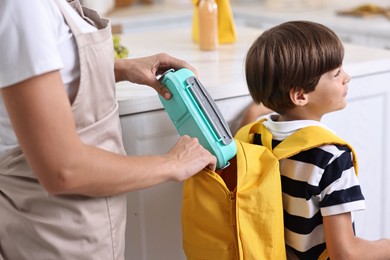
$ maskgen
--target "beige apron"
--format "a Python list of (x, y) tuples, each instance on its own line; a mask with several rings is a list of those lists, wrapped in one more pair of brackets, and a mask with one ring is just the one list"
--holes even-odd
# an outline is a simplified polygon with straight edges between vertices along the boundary
[[(18, 260), (27, 259), (41, 260), (46, 259), (91, 259), (95, 260), (124, 259), (126, 207), (126, 195), (98, 198), (74, 195), (66, 196), (54, 196), (47, 193), (41, 186), (27, 163), (21, 150), (17, 147), (0, 156), (0, 259), (14, 259)], [(80, 6), (79, 1), (69, 1), (84, 18), (92, 23), (99, 29), (95, 32), (83, 34), (64, 10), (61, 4), (56, 1), (75, 37), (78, 48), (81, 72), (79, 89), (76, 97), (72, 105), (73, 114), (78, 133), (83, 142), (117, 153), (125, 154), (121, 137), (121, 131), (115, 92), (113, 48), (109, 21), (99, 16), (96, 12)]]

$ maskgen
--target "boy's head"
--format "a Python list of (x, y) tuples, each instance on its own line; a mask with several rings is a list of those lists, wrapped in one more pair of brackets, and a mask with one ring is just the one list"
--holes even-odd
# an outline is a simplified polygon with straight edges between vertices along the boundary
[(301, 89), (306, 93), (313, 92), (322, 74), (341, 67), (344, 55), (344, 49), (342, 43), (335, 33), (328, 28), (320, 24), (306, 21), (293, 21), (281, 24), (266, 31), (253, 43), (247, 54), (245, 67), (247, 84), (251, 95), (253, 99), (256, 103), (262, 103), (267, 107), (278, 113), (283, 113), (295, 107), (290, 98), (290, 89)]

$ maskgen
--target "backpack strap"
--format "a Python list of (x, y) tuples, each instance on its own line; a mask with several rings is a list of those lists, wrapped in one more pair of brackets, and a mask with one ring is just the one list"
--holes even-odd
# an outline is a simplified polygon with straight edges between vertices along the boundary
[(251, 123), (239, 129), (235, 137), (240, 140), (246, 142), (253, 143), (253, 137), (255, 133), (261, 134), (261, 139), (263, 146), (267, 147), (279, 160), (290, 157), (303, 151), (304, 151), (327, 144), (331, 144), (347, 146), (352, 151), (353, 157), (353, 162), (356, 174), (358, 173), (358, 166), (356, 154), (352, 146), (329, 130), (319, 126), (310, 126), (300, 129), (288, 137), (274, 148), (272, 148), (272, 133), (265, 127), (263, 123), (267, 119), (263, 119), (256, 122)]
[(253, 128), (255, 124), (256, 125), (261, 121), (254, 121), (240, 128), (239, 128), (234, 137), (236, 139), (242, 142), (249, 143), (253, 143), (253, 136), (254, 131), (252, 130), (252, 126)]

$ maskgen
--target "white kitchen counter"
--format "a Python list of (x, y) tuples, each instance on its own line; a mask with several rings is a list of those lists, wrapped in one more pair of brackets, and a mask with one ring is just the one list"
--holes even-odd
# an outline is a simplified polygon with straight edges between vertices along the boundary
[[(218, 100), (248, 95), (243, 71), (244, 61), (247, 50), (252, 42), (261, 34), (261, 30), (247, 27), (237, 27), (238, 41), (233, 44), (222, 45), (215, 51), (200, 51), (197, 45), (192, 41), (191, 34), (191, 29), (187, 26), (178, 26), (178, 28), (168, 30), (160, 29), (148, 30), (144, 32), (140, 31), (135, 31), (131, 33), (122, 35), (122, 42), (129, 50), (129, 58), (133, 58), (151, 55), (161, 52), (165, 52), (174, 56), (185, 60), (197, 69), (199, 78), (214, 99)], [(390, 52), (384, 50), (346, 44), (345, 68), (353, 78), (362, 76), (390, 69)], [(156, 92), (151, 88), (126, 82), (117, 83), (117, 96), (119, 103), (120, 114), (123, 115), (161, 109), (162, 106)]]
[[(161, 52), (165, 52), (178, 58), (185, 60), (197, 69), (199, 78), (206, 87), (214, 99), (224, 99), (248, 94), (244, 81), (243, 70), (243, 64), (245, 53), (248, 48), (250, 43), (259, 35), (260, 30), (251, 28), (239, 28), (238, 33), (238, 40), (235, 44), (222, 45), (215, 51), (200, 51), (198, 47), (191, 39), (191, 31), (188, 27), (167, 31), (161, 30), (142, 32), (134, 32), (130, 35), (122, 35), (123, 44), (129, 48), (130, 54), (129, 58), (150, 55)], [(119, 102), (121, 115), (131, 113), (143, 112), (148, 110), (161, 109), (161, 104), (155, 91), (150, 88), (133, 84), (126, 82), (118, 83), (118, 90), (117, 94)]]

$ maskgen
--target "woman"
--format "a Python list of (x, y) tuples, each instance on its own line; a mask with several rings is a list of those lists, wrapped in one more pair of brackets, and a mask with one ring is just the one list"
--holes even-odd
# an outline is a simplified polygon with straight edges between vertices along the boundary
[(51, 0), (32, 1), (26, 0), (5, 0), (0, 2), (0, 177), (0, 259), (124, 259), (124, 239), (126, 212), (126, 192), (152, 186), (170, 180), (183, 181), (205, 167), (215, 168), (216, 159), (193, 138), (182, 137), (170, 151), (163, 155), (135, 157), (126, 156), (123, 148), (117, 104), (115, 97), (115, 81), (128, 80), (136, 83), (149, 85), (166, 98), (170, 98), (170, 94), (156, 79), (156, 75), (169, 68), (191, 67), (185, 62), (163, 54), (132, 60), (118, 60), (114, 62), (110, 23), (95, 12), (80, 5), (79, 1)]

